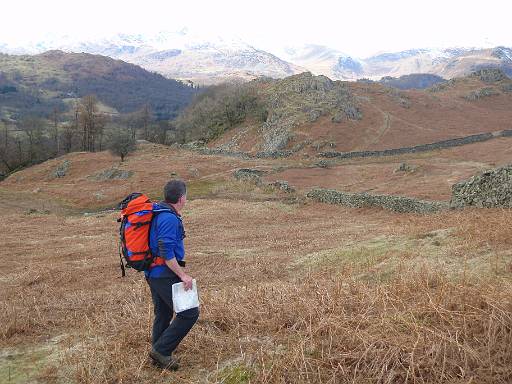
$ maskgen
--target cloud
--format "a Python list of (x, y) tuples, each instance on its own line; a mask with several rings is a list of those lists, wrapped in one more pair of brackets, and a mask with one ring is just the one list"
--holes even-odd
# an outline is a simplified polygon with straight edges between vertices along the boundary
[(46, 34), (67, 34), (79, 37), (96, 37), (116, 33), (145, 33), (160, 30), (177, 30), (186, 27), (203, 34), (239, 36), (248, 42), (266, 49), (273, 49), (285, 45), (299, 45), (303, 43), (313, 43), (327, 45), (356, 56), (365, 56), (377, 51), (391, 51), (417, 47), (477, 46), (492, 44), (512, 45), (512, 37), (508, 32), (509, 18), (512, 5), (495, 0), (481, 1), (460, 1), (432, 0), (428, 1), (400, 0), (381, 1), (361, 0), (353, 2), (318, 0), (307, 2), (264, 0), (256, 2), (222, 0), (206, 1), (193, 0), (185, 2), (176, 1), (90, 0), (70, 6), (69, 2), (51, 0), (41, 1), (18, 0), (5, 2), (2, 6), (3, 19), (0, 25), (0, 42), (35, 40)]

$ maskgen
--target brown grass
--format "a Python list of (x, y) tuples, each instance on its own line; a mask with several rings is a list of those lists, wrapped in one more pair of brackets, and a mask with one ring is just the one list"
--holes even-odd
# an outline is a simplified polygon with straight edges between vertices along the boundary
[[(190, 200), (184, 213), (190, 274), (198, 280), (201, 304), (201, 319), (178, 349), (183, 368), (175, 373), (161, 372), (149, 364), (148, 357), (152, 311), (149, 290), (141, 275), (130, 270), (126, 278), (119, 277), (115, 213), (101, 212), (85, 215), (75, 212), (76, 205), (64, 210), (48, 205), (50, 212), (41, 209), (44, 193), (22, 193), (24, 182), (3, 183), (1, 191), (3, 228), (0, 279), (0, 348), (0, 381), (20, 383), (29, 381), (91, 383), (418, 383), (508, 383), (512, 381), (512, 296), (511, 211), (501, 209), (453, 211), (428, 216), (396, 214), (375, 209), (354, 209), (314, 203), (226, 179), (238, 160), (225, 160), (208, 174), (205, 159), (201, 177), (189, 179), (198, 198)], [(77, 196), (84, 196), (94, 189), (78, 178)], [(65, 188), (56, 195), (63, 199), (74, 195)], [(176, 162), (172, 168), (186, 170), (186, 164)]]
[[(219, 200), (197, 200), (191, 202), (185, 216), (189, 234), (191, 273), (200, 281), (201, 319), (179, 349), (184, 368), (177, 373), (162, 373), (150, 366), (147, 360), (151, 314), (149, 292), (141, 276), (132, 272), (122, 280), (117, 269), (114, 214), (98, 214), (94, 216), (21, 215), (13, 214), (5, 218), (13, 223), (6, 231), (5, 245), (15, 251), (9, 257), (16, 261), (1, 276), (2, 290), (7, 293), (0, 309), (3, 347), (21, 349), (34, 344), (45, 345), (51, 337), (60, 336), (39, 375), (42, 381), (63, 380), (81, 383), (200, 382), (303, 383), (355, 382), (396, 383), (410, 382), (427, 383), (453, 382), (504, 383), (512, 379), (511, 292), (510, 271), (504, 270), (498, 274), (464, 277), (463, 259), (455, 253), (466, 243), (466, 251), (478, 252), (483, 248), (497, 252), (507, 246), (510, 233), (502, 226), (501, 232), (489, 237), (477, 228), (509, 219), (509, 211), (493, 211), (472, 211), (428, 217), (402, 216), (374, 210), (351, 210), (317, 204), (297, 205)], [(340, 268), (333, 268), (331, 264), (299, 267), (296, 261), (305, 255), (345, 246), (383, 235), (391, 239), (401, 236), (410, 240), (409, 248), (395, 247), (374, 265), (362, 265), (339, 259)], [(420, 266), (414, 262), (426, 246), (422, 242), (432, 230), (453, 227), (455, 231), (442, 247), (448, 256), (460, 258), (456, 278), (445, 270), (442, 263), (429, 263), (427, 254)], [(401, 258), (400, 266), (392, 263), (385, 279), (376, 278), (383, 273), (382, 265), (396, 257)], [(362, 269), (370, 275), (375, 279), (361, 278)], [(18, 241), (22, 231), (29, 241)]]

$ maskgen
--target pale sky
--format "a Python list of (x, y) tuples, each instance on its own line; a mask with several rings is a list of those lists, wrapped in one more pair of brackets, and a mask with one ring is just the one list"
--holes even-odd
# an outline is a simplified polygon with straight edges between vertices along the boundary
[(512, 46), (512, 2), (492, 0), (468, 0), (464, 1), (442, 0), (368, 0), (334, 1), (319, 0), (298, 2), (294, 1), (264, 0), (247, 1), (213, 0), (206, 1), (106, 0), (65, 1), (45, 0), (3, 0), (0, 6), (0, 43), (20, 43), (26, 40), (36, 40), (47, 34), (67, 34), (79, 37), (95, 37), (118, 33), (149, 33), (161, 30), (175, 31), (185, 27), (203, 34), (236, 36), (258, 48), (269, 50), (312, 43), (328, 46), (357, 57), (365, 57), (378, 52), (403, 50), (413, 48), (441, 48), (454, 46), (479, 47), (502, 45)]

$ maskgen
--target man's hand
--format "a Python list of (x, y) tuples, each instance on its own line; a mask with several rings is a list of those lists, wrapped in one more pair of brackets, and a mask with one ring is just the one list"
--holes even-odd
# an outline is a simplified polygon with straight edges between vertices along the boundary
[(185, 272), (182, 267), (178, 264), (175, 258), (170, 259), (166, 261), (167, 266), (184, 282), (184, 286), (185, 290), (188, 290), (192, 288), (193, 279), (187, 274)]
[(190, 276), (186, 274), (182, 274), (184, 275), (181, 277), (182, 282), (183, 280), (185, 291), (192, 289), (193, 282), (193, 278)]

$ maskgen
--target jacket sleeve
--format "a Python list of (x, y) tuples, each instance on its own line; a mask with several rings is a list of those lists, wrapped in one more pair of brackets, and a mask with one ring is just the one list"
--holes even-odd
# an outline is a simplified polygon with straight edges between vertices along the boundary
[(175, 249), (177, 248), (179, 240), (178, 237), (178, 223), (176, 218), (171, 214), (162, 214), (159, 218), (157, 237), (158, 248), (160, 257), (162, 257), (167, 260), (170, 260), (175, 257)]

